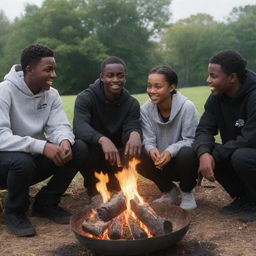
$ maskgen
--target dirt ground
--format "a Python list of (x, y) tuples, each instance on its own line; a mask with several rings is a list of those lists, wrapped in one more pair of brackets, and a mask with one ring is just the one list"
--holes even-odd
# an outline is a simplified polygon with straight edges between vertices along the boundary
[[(234, 215), (230, 216), (222, 214), (219, 209), (231, 200), (218, 184), (212, 184), (204, 180), (202, 186), (197, 188), (195, 193), (198, 206), (199, 207), (191, 212), (191, 222), (188, 232), (176, 247), (149, 255), (160, 256), (256, 256), (256, 222), (245, 224), (238, 221), (238, 215)], [(89, 256), (93, 254), (82, 247), (75, 237), (69, 225), (58, 225), (46, 219), (35, 217), (31, 217), (29, 212), (29, 216), (37, 231), (37, 236), (28, 238), (16, 237), (9, 232), (4, 223), (4, 216), (0, 214), (0, 256)], [(81, 176), (77, 175), (62, 200), (61, 205), (72, 212), (74, 214), (84, 210), (91, 206), (90, 201), (83, 186)], [(160, 193), (153, 183), (140, 179), (139, 186), (139, 193), (149, 202), (158, 197)], [(38, 185), (32, 187), (30, 192), (32, 200), (39, 187)]]

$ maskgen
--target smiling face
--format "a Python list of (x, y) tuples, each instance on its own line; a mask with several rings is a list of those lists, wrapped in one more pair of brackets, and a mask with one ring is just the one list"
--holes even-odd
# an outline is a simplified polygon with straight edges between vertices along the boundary
[(172, 96), (171, 97), (171, 92), (175, 90), (176, 87), (173, 83), (172, 85), (167, 82), (164, 75), (162, 74), (152, 73), (154, 74), (150, 74), (148, 77), (147, 89), (146, 90), (153, 104), (162, 104), (169, 100)]
[(208, 75), (207, 82), (211, 88), (211, 91), (214, 96), (222, 94), (226, 94), (227, 96), (232, 97), (236, 94), (240, 87), (240, 83), (237, 77), (236, 73), (231, 73), (233, 74), (228, 75), (222, 70), (221, 65), (217, 64), (209, 63), (208, 68)]
[(41, 91), (42, 90), (49, 90), (53, 83), (53, 80), (57, 77), (56, 72), (56, 63), (54, 57), (42, 57), (38, 63), (32, 65), (28, 65), (26, 68), (25, 78), (24, 79), (26, 83), (32, 92), (35, 94)]
[(119, 97), (124, 86), (125, 80), (126, 79), (125, 72), (125, 67), (121, 64), (114, 63), (112, 64), (107, 64), (104, 69), (100, 76), (100, 78), (104, 85), (104, 93), (108, 100), (114, 100), (118, 98)]

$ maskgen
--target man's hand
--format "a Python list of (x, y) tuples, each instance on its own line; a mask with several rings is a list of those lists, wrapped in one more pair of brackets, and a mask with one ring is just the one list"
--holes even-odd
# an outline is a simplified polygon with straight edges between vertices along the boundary
[(172, 157), (171, 156), (170, 152), (169, 151), (165, 151), (161, 153), (160, 156), (154, 163), (158, 169), (160, 169), (165, 166), (168, 162), (170, 162)]
[(60, 145), (61, 157), (64, 163), (65, 163), (69, 162), (72, 158), (72, 152), (71, 145), (69, 141), (70, 140), (65, 140), (61, 141)]
[(120, 155), (119, 154), (118, 150), (112, 141), (108, 138), (104, 136), (102, 136), (98, 141), (99, 145), (100, 144), (105, 155), (105, 160), (109, 162), (111, 165), (115, 165), (119, 167), (121, 167)]
[(55, 165), (60, 166), (64, 165), (64, 163), (61, 156), (61, 151), (59, 146), (52, 144), (47, 142), (45, 145), (43, 153), (43, 155), (52, 160), (55, 164)]
[(138, 156), (141, 154), (141, 146), (142, 148), (141, 138), (139, 133), (134, 131), (130, 133), (129, 139), (126, 144), (124, 154), (130, 158)]
[(203, 153), (199, 158), (199, 167), (198, 172), (200, 172), (201, 173), (203, 177), (212, 182), (215, 182), (214, 171), (215, 165), (215, 161), (212, 155), (208, 153)]

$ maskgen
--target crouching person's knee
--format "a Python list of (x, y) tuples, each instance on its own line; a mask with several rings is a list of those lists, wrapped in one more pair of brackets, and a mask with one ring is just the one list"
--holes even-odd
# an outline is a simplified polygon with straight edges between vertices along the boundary
[[(232, 165), (235, 170), (239, 172), (241, 170), (247, 169), (253, 166), (254, 164), (256, 167), (256, 162), (254, 159), (256, 155), (256, 152), (255, 150), (250, 148), (240, 148), (242, 149), (237, 149), (233, 154), (231, 158)], [(253, 155), (251, 158), (251, 154), (253, 153)], [(253, 157), (253, 161), (252, 163), (252, 159)], [(251, 152), (254, 151), (255, 151), (255, 152)]]
[(33, 172), (36, 166), (34, 161), (32, 155), (27, 153), (17, 152), (18, 153), (13, 153), (12, 161), (9, 167), (9, 171), (10, 171), (25, 177), (28, 176), (32, 177), (33, 176)]

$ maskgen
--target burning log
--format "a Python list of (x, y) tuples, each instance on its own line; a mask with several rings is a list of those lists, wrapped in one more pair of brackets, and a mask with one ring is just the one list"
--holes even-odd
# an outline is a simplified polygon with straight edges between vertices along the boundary
[(114, 240), (121, 239), (122, 235), (122, 221), (124, 216), (122, 214), (120, 215), (113, 219), (113, 220), (110, 227), (109, 228), (109, 235), (108, 233), (109, 238)]
[(84, 220), (82, 224), (82, 226), (83, 230), (95, 236), (100, 236), (107, 228), (110, 225), (111, 221), (105, 222), (100, 219), (99, 218), (98, 214), (96, 213), (92, 218), (88, 220)]
[(124, 211), (125, 209), (126, 211), (126, 204), (125, 197), (123, 193), (118, 193), (118, 194), (111, 199), (111, 200), (106, 203), (103, 204), (99, 207), (96, 210), (98, 214), (100, 219), (104, 221), (108, 221), (114, 218)]
[(139, 239), (146, 238), (147, 236), (146, 232), (142, 229), (137, 221), (131, 216), (129, 216), (128, 220), (130, 228), (132, 234), (135, 239)]
[(172, 223), (168, 220), (162, 218), (158, 216), (157, 215), (154, 211), (149, 205), (145, 203), (141, 204), (137, 200), (133, 199), (129, 202), (131, 203), (131, 208), (132, 210), (140, 220), (141, 222), (147, 226), (154, 236), (161, 235), (165, 233), (169, 233), (172, 232)]

